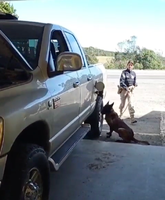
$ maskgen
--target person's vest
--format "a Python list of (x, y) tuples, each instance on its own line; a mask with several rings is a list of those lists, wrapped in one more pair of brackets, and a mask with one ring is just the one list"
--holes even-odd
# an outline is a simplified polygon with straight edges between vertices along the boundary
[(125, 81), (124, 81), (127, 86), (128, 87), (133, 85), (134, 81), (134, 79), (136, 75), (134, 71), (130, 71), (127, 69), (123, 71), (123, 73), (125, 77)]

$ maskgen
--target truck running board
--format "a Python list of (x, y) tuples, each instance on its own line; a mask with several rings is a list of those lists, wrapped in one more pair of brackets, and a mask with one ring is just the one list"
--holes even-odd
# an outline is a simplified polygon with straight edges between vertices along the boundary
[(65, 160), (66, 160), (69, 155), (77, 144), (88, 132), (91, 128), (89, 124), (82, 124), (82, 126), (67, 140), (48, 160), (49, 160), (50, 166), (51, 171), (57, 171)]

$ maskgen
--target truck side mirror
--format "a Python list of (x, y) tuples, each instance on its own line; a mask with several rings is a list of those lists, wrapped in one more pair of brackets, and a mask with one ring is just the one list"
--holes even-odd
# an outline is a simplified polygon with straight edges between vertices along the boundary
[(59, 54), (57, 58), (56, 67), (56, 71), (60, 72), (67, 71), (75, 71), (79, 70), (83, 67), (83, 63), (80, 55), (76, 53), (70, 52), (63, 52)]

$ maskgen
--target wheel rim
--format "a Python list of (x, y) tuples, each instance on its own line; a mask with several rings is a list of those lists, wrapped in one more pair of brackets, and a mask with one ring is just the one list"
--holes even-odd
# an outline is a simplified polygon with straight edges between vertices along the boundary
[(23, 194), (24, 200), (42, 200), (43, 188), (42, 180), (41, 175), (38, 169), (34, 168), (30, 170), (28, 174), (28, 179), (23, 189)]

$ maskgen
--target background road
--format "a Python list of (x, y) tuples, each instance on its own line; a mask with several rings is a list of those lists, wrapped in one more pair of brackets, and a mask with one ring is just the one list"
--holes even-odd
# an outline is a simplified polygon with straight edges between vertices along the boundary
[[(154, 80), (156, 79), (157, 80), (162, 80), (163, 79), (164, 81), (165, 77), (164, 75), (158, 75), (160, 76), (156, 75), (140, 75), (142, 74), (138, 75), (138, 78), (139, 80), (144, 79), (148, 81), (155, 79)], [(118, 79), (119, 77), (119, 75), (111, 74), (113, 75), (108, 75), (108, 79)]]
[[(163, 80), (164, 82), (165, 78), (165, 70), (157, 70), (159, 71), (151, 70), (146, 71), (144, 70), (133, 70), (136, 72), (137, 78), (140, 82), (143, 81), (141, 82), (145, 81), (150, 82), (154, 80), (161, 81)], [(122, 70), (107, 70), (107, 73), (108, 79), (114, 79), (118, 80), (120, 77), (120, 73), (121, 75)]]

